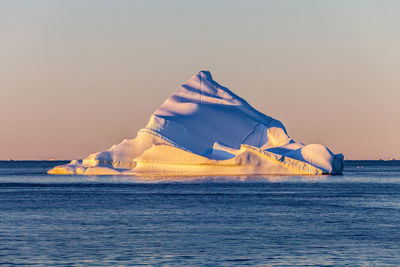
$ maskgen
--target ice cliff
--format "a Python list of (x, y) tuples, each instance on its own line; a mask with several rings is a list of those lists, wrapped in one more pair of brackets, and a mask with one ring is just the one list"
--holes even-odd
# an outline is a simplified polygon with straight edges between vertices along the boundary
[(76, 174), (95, 175), (104, 174), (155, 175), (208, 175), (269, 174), (341, 174), (343, 169), (343, 154), (333, 154), (325, 145), (315, 144), (306, 145), (296, 142), (288, 136), (285, 128), (281, 122), (263, 114), (251, 107), (246, 101), (213, 80), (211, 74), (206, 71), (201, 71), (184, 84), (155, 111), (151, 116), (147, 126), (139, 131), (135, 139), (127, 139), (105, 151), (92, 154), (85, 159), (80, 161), (74, 160), (69, 164), (55, 167), (47, 172), (51, 174)]

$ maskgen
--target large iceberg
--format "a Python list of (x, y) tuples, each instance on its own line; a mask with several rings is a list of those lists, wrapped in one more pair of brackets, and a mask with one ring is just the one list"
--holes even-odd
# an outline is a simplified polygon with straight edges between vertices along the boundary
[(105, 151), (92, 154), (82, 160), (73, 160), (69, 164), (55, 167), (47, 172), (51, 174), (114, 175), (118, 174), (137, 175), (240, 175), (269, 174), (341, 174), (343, 169), (343, 154), (333, 154), (325, 145), (315, 144), (305, 145), (295, 141), (289, 137), (283, 124), (277, 120), (261, 113), (249, 105), (246, 101), (213, 80), (209, 71), (201, 71), (184, 84), (157, 109), (151, 116), (147, 126), (139, 131), (135, 139), (127, 139)]

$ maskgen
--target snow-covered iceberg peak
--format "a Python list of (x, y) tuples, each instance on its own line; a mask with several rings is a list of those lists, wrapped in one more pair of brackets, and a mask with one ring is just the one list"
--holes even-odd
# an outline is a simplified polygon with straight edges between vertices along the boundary
[[(163, 103), (161, 107), (154, 112), (148, 124), (145, 129), (153, 131), (174, 142), (182, 148), (191, 152), (207, 157), (212, 153), (214, 145), (217, 142), (231, 148), (239, 149), (242, 144), (247, 144), (253, 146), (260, 147), (264, 145), (269, 145), (278, 146), (287, 144), (290, 140), (286, 134), (284, 126), (278, 121), (257, 111), (252, 107), (243, 99), (236, 95), (228, 89), (220, 85), (213, 80), (211, 74), (207, 71), (201, 71), (187, 82), (179, 87), (177, 91)], [(268, 128), (273, 128), (269, 132)]]
[(296, 142), (288, 136), (285, 128), (281, 122), (263, 114), (253, 108), (244, 100), (228, 89), (215, 82), (209, 71), (201, 71), (185, 83), (153, 113), (146, 127), (140, 130), (135, 139), (125, 140), (121, 143), (103, 152), (92, 154), (81, 162), (74, 161), (67, 165), (56, 167), (48, 172), (54, 174), (182, 174), (206, 175), (215, 174), (220, 175), (227, 174), (337, 174), (342, 172), (343, 166), (343, 155), (333, 153), (323, 145), (305, 145)]

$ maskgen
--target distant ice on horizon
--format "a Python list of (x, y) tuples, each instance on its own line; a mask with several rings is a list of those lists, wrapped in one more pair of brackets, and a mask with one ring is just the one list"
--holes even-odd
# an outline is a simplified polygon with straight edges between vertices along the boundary
[(146, 127), (140, 130), (135, 139), (127, 139), (105, 151), (92, 154), (82, 161), (74, 160), (69, 164), (58, 166), (48, 171), (49, 174), (113, 175), (118, 174), (141, 175), (232, 175), (275, 174), (341, 174), (343, 169), (343, 154), (333, 154), (326, 146), (319, 144), (313, 144), (305, 145), (295, 141), (289, 137), (283, 124), (279, 121), (261, 113), (248, 104), (245, 100), (241, 98), (228, 89), (215, 82), (209, 71), (201, 71), (184, 84), (153, 113)]

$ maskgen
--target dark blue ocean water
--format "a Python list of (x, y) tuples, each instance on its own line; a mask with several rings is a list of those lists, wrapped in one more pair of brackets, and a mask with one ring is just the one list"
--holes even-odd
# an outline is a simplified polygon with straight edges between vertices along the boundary
[(44, 265), (51, 266), (62, 265), (163, 265), (174, 266), (197, 265), (220, 266), (243, 265), (277, 265), (281, 266), (306, 265), (330, 266), (345, 265), (354, 266), (365, 265), (376, 266), (400, 264), (400, 162), (365, 161), (361, 162), (346, 162), (344, 176), (270, 176), (248, 177), (169, 177), (167, 181), (155, 178), (112, 176), (49, 176), (45, 171), (61, 162), (0, 162), (0, 264)]

